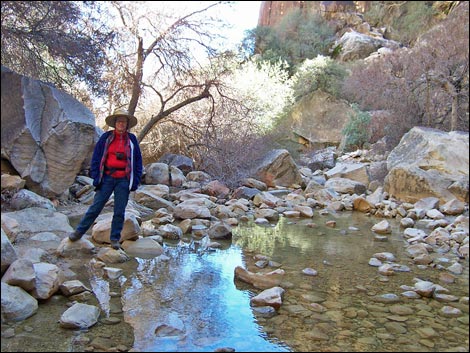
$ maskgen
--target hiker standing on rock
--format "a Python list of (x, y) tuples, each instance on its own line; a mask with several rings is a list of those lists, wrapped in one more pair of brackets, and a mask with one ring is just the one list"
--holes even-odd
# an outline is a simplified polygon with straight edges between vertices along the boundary
[(74, 232), (68, 235), (72, 242), (79, 240), (87, 231), (101, 212), (114, 191), (114, 209), (111, 227), (110, 239), (112, 248), (120, 250), (120, 238), (124, 220), (125, 210), (128, 202), (130, 191), (135, 191), (140, 184), (143, 168), (141, 151), (136, 136), (128, 131), (137, 124), (137, 119), (125, 110), (119, 108), (106, 118), (106, 124), (115, 129), (106, 132), (101, 136), (94, 149), (91, 163), (90, 176), (96, 191), (93, 203), (89, 208)]

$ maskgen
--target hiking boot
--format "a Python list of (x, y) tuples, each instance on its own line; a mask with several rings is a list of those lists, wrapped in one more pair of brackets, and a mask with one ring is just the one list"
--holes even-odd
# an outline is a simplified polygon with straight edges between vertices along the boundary
[(81, 239), (81, 238), (83, 234), (78, 233), (80, 232), (75, 231), (74, 232), (69, 234), (68, 237), (70, 240), (70, 241), (74, 242), (80, 239)]
[(111, 247), (116, 250), (117, 250), (121, 249), (120, 244), (121, 243), (117, 240), (111, 240)]

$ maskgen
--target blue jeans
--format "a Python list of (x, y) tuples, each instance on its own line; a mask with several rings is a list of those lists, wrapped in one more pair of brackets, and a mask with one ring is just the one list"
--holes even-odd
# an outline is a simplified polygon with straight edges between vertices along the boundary
[(130, 191), (129, 190), (129, 180), (126, 178), (114, 178), (108, 175), (105, 175), (98, 191), (96, 191), (93, 203), (89, 208), (77, 227), (76, 231), (81, 234), (85, 234), (90, 227), (101, 212), (114, 191), (114, 210), (111, 227), (110, 240), (120, 240), (121, 232), (123, 227), (125, 211), (128, 201)]

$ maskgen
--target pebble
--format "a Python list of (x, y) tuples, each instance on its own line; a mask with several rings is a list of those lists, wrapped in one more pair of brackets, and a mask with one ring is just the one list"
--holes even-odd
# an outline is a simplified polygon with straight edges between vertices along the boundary
[(110, 317), (106, 318), (103, 318), (100, 322), (107, 325), (113, 325), (117, 324), (121, 322), (121, 319), (120, 319), (116, 317)]
[(2, 338), (11, 338), (15, 336), (15, 330), (13, 328), (9, 328), (5, 330), (2, 333)]

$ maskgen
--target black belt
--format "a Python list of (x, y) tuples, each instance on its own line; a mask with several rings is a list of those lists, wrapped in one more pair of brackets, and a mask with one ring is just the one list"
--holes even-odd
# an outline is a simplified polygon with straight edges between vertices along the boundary
[(105, 166), (105, 171), (109, 171), (109, 175), (112, 175), (114, 172), (119, 171), (124, 171), (127, 169), (125, 168), (110, 168)]

